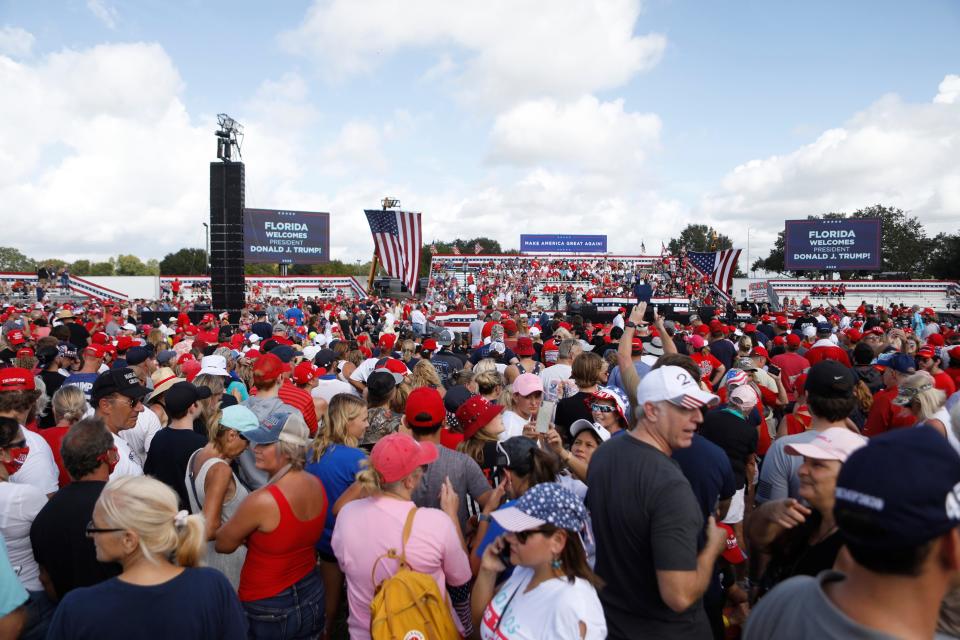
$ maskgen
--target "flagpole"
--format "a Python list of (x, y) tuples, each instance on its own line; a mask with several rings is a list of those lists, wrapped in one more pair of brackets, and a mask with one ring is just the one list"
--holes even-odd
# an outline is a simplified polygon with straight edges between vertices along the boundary
[(373, 255), (371, 262), (371, 266), (368, 278), (368, 288), (367, 286), (368, 293), (373, 290), (373, 285), (375, 276), (379, 265), (379, 261), (378, 254), (375, 252)]

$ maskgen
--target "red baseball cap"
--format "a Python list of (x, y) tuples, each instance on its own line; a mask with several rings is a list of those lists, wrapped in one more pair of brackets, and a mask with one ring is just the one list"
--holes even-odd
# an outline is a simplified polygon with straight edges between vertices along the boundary
[(396, 334), (382, 334), (379, 339), (378, 343), (380, 347), (388, 350), (392, 350), (397, 338)]
[(124, 351), (136, 345), (137, 343), (132, 337), (128, 336), (120, 336), (117, 338), (116, 347), (117, 351)]
[(35, 354), (33, 349), (29, 347), (23, 347), (16, 352), (16, 358), (22, 358), (33, 357)]
[(425, 386), (414, 389), (408, 396), (405, 411), (405, 415), (408, 426), (412, 428), (432, 428), (443, 423), (446, 413), (442, 397), (436, 389)]
[(520, 356), (531, 356), (535, 354), (532, 338), (524, 336), (517, 338), (517, 344), (514, 350), (515, 353)]
[(110, 340), (107, 334), (101, 331), (97, 331), (91, 335), (91, 342), (95, 344), (105, 344)]
[(723, 523), (716, 523), (716, 526), (722, 529), (726, 532), (726, 548), (721, 554), (723, 558), (732, 564), (741, 564), (746, 560), (746, 556), (738, 543), (735, 533), (730, 525)]
[(194, 359), (186, 361), (180, 365), (181, 372), (186, 380), (190, 382), (197, 376), (202, 368), (201, 363)]
[(375, 369), (385, 368), (391, 372), (403, 376), (409, 375), (410, 372), (406, 365), (400, 360), (395, 358), (388, 358), (381, 358), (376, 364)]
[(423, 341), (421, 349), (424, 351), (428, 351), (432, 352), (437, 350), (437, 344), (436, 340), (432, 338), (429, 338)]
[(27, 369), (16, 367), (10, 367), (8, 368), (0, 369), (0, 392), (30, 391), (36, 389), (34, 377)]
[(373, 448), (370, 457), (371, 465), (378, 473), (384, 483), (390, 483), (398, 481), (408, 476), (418, 467), (435, 461), (439, 455), (436, 446), (430, 442), (418, 442), (409, 435), (401, 433), (392, 433), (380, 439)]
[(271, 353), (266, 353), (257, 358), (253, 368), (254, 374), (263, 380), (268, 381), (278, 379), (282, 373), (290, 370), (289, 365), (285, 364), (275, 355)]
[(917, 351), (916, 356), (920, 358), (933, 358), (935, 355), (935, 350), (930, 346), (923, 346)]
[(6, 340), (11, 346), (15, 346), (24, 343), (25, 341), (24, 335), (22, 331), (18, 329), (10, 331), (6, 334)]
[(84, 348), (83, 352), (82, 352), (84, 356), (101, 359), (105, 356), (105, 352), (103, 346), (99, 344), (94, 343)]
[(751, 355), (754, 356), (760, 356), (764, 357), (769, 358), (769, 354), (766, 348), (762, 345), (758, 345), (753, 348)]
[(792, 346), (799, 346), (801, 343), (801, 339), (799, 335), (792, 333), (787, 336), (786, 341), (787, 345)]
[(778, 327), (785, 328), (789, 327), (789, 323), (788, 319), (784, 316), (778, 316), (776, 319), (776, 324)]
[(309, 383), (312, 380), (318, 377), (317, 370), (315, 366), (309, 361), (303, 361), (294, 368), (292, 377), (295, 384), (301, 385)]
[(719, 320), (715, 318), (709, 322), (709, 330), (714, 333), (718, 333), (724, 331), (724, 324)]
[(941, 346), (941, 347), (945, 345), (945, 336), (939, 333), (935, 333), (930, 335), (927, 339), (927, 343), (933, 346)]
[(862, 334), (859, 330), (855, 329), (849, 329), (846, 334), (850, 341), (854, 342), (858, 342), (862, 338)]
[(479, 395), (473, 395), (457, 409), (455, 414), (463, 429), (464, 439), (469, 439), (485, 426), (496, 416), (506, 409), (503, 405), (494, 404)]

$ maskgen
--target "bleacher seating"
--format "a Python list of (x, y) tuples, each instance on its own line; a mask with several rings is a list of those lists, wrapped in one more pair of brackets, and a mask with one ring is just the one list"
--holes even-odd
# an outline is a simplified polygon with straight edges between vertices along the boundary
[[(956, 313), (960, 306), (960, 286), (957, 282), (933, 280), (912, 280), (898, 281), (876, 280), (820, 281), (797, 280), (771, 280), (770, 284), (783, 303), (788, 305), (792, 300), (799, 306), (806, 298), (813, 305), (825, 304), (828, 300), (834, 302), (840, 299), (847, 308), (856, 308), (863, 301), (871, 305), (889, 307), (894, 304), (917, 305), (922, 308), (931, 308), (940, 313)], [(842, 297), (833, 290), (842, 284), (845, 291)]]
[(426, 299), (452, 309), (471, 309), (491, 304), (521, 304), (530, 308), (541, 305), (547, 309), (564, 310), (570, 305), (596, 301), (606, 307), (615, 308), (633, 299), (633, 287), (638, 277), (648, 277), (654, 289), (654, 297), (687, 305), (709, 300), (714, 293), (708, 279), (694, 269), (683, 256), (637, 256), (537, 254), (533, 255), (483, 255), (475, 256), (437, 255), (432, 258)]

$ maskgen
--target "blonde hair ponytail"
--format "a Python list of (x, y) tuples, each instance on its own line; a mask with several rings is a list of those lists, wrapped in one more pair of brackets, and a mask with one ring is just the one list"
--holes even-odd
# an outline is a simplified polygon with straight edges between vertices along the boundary
[(137, 533), (141, 552), (147, 560), (156, 563), (161, 558), (173, 556), (180, 566), (193, 567), (199, 565), (206, 547), (205, 521), (201, 515), (189, 515), (184, 511), (178, 511), (177, 495), (169, 486), (149, 476), (123, 476), (108, 482), (101, 493), (98, 503), (109, 526)]

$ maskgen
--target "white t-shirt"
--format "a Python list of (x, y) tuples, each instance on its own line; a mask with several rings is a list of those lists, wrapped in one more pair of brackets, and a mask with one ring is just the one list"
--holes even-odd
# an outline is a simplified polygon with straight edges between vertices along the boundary
[(47, 502), (46, 494), (39, 489), (29, 484), (17, 484), (9, 482), (0, 482), (0, 532), (6, 542), (10, 562), (18, 576), (23, 587), (29, 591), (42, 591), (43, 587), (39, 579), (39, 567), (34, 557), (29, 535), (31, 526), (37, 514)]
[(503, 442), (511, 437), (523, 435), (523, 428), (529, 421), (511, 410), (507, 410), (502, 415), (502, 419), (504, 426), (504, 431), (498, 437), (499, 441)]
[(480, 623), (480, 637), (484, 640), (531, 640), (543, 638), (554, 640), (580, 640), (580, 622), (586, 626), (585, 640), (600, 640), (607, 637), (607, 630), (602, 608), (595, 589), (588, 581), (578, 578), (572, 584), (564, 578), (556, 578), (545, 581), (529, 592), (524, 592), (533, 575), (533, 569), (526, 567), (517, 567), (511, 576), (496, 594), (486, 608)]
[(577, 393), (577, 388), (575, 383), (571, 380), (572, 369), (571, 365), (560, 363), (544, 369), (540, 372), (539, 376), (542, 382), (544, 393), (543, 399), (549, 401), (557, 401), (573, 395)]
[(125, 440), (116, 434), (112, 434), (114, 443), (118, 451), (119, 460), (117, 465), (108, 478), (112, 480), (118, 477), (143, 475), (142, 465), (137, 457)]
[(42, 436), (26, 428), (22, 428), (29, 451), (25, 462), (17, 472), (10, 477), (10, 483), (30, 485), (42, 491), (45, 495), (55, 493), (59, 488), (59, 472), (50, 446)]
[(138, 416), (136, 424), (133, 428), (125, 430), (120, 433), (120, 437), (127, 443), (137, 458), (138, 462), (142, 466), (146, 459), (152, 439), (162, 427), (162, 426), (155, 412), (149, 409), (144, 409)]
[(350, 379), (356, 381), (365, 383), (367, 378), (374, 370), (378, 361), (378, 358), (368, 358), (358, 365), (350, 375)]
[(356, 391), (352, 385), (339, 379), (334, 378), (328, 380), (324, 379), (320, 379), (317, 386), (310, 391), (313, 398), (322, 398), (329, 403), (333, 396), (343, 393), (347, 394), (356, 395)]

